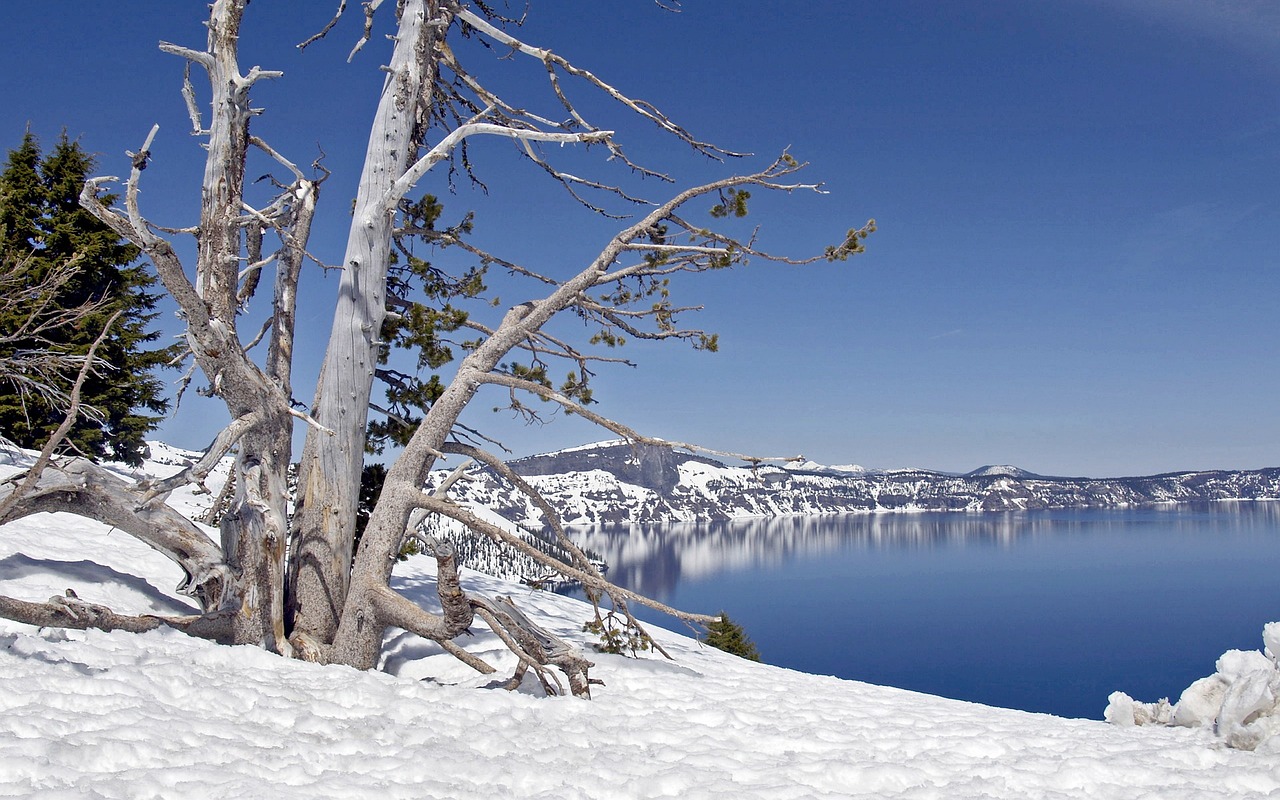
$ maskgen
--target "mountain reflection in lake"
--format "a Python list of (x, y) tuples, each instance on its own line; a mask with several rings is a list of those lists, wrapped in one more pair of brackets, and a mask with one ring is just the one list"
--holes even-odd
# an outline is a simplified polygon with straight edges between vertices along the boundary
[[(986, 514), (948, 513), (851, 515), (572, 529), (573, 539), (605, 556), (613, 581), (683, 609), (711, 613), (724, 609), (745, 626), (768, 663), (1025, 710), (1098, 718), (1110, 692), (1119, 689), (1146, 701), (1177, 694), (1195, 679), (1212, 673), (1215, 658), (1228, 648), (1258, 649), (1262, 624), (1280, 618), (1280, 502), (1231, 502), (1132, 509), (1098, 509)], [(644, 618), (678, 629), (672, 620), (647, 613)]]

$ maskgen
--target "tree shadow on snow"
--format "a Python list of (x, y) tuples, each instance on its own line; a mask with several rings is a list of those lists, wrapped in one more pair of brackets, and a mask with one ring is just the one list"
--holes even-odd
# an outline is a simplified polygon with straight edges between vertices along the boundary
[[(113, 585), (125, 587), (140, 596), (154, 608), (136, 610), (112, 608), (119, 613), (158, 613), (184, 615), (200, 613), (197, 608), (167, 595), (143, 579), (88, 560), (72, 561), (33, 558), (21, 553), (14, 553), (0, 560), (0, 583), (17, 580), (34, 575), (57, 576), (68, 586)], [(86, 600), (92, 602), (102, 602), (94, 598), (92, 589), (86, 589), (82, 596)]]

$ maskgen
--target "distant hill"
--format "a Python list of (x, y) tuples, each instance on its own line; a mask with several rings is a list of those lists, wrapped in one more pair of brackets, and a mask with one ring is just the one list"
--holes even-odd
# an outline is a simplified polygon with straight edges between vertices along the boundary
[(988, 477), (1007, 477), (1023, 479), (1053, 480), (1014, 466), (1004, 465), (987, 465), (965, 474), (965, 477), (973, 478)]

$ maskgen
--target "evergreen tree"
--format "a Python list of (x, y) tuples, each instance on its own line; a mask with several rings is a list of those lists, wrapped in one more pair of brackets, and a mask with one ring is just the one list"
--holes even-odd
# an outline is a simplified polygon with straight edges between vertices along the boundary
[(380, 463), (369, 463), (362, 468), (358, 507), (356, 517), (356, 539), (357, 543), (367, 524), (369, 517), (379, 498), (386, 478), (386, 467)]
[(727, 614), (721, 612), (718, 619), (708, 624), (708, 633), (702, 638), (705, 644), (752, 661), (760, 661), (760, 657), (756, 646), (746, 634), (744, 628), (740, 625), (731, 621)]
[[(121, 312), (97, 354), (102, 365), (89, 375), (81, 391), (81, 403), (91, 412), (81, 415), (68, 437), (68, 444), (90, 458), (140, 463), (146, 434), (152, 431), (169, 405), (154, 371), (174, 357), (174, 348), (149, 348), (160, 332), (148, 329), (159, 295), (151, 292), (157, 280), (138, 259), (139, 249), (125, 242), (79, 205), (78, 196), (95, 160), (64, 133), (52, 151), (43, 158), (36, 138), (28, 131), (19, 147), (11, 152), (0, 179), (0, 252), (6, 265), (26, 260), (35, 279), (76, 258), (77, 269), (71, 279), (57, 287), (56, 307), (71, 308), (100, 299), (106, 301), (76, 325), (45, 331), (39, 339), (11, 341), (2, 346), (10, 350), (48, 349), (83, 356), (114, 313)], [(0, 433), (23, 447), (40, 447), (61, 422), (66, 411), (48, 397), (24, 392), (12, 384), (0, 382)], [(13, 328), (22, 308), (0, 319), (0, 331)], [(63, 375), (60, 379), (68, 389), (75, 375)]]
[[(385, 385), (387, 418), (369, 421), (366, 449), (369, 453), (382, 454), (387, 445), (402, 447), (407, 443), (429, 407), (439, 398), (445, 387), (436, 373), (423, 378), (423, 372), (437, 370), (454, 359), (453, 350), (445, 336), (462, 328), (468, 319), (467, 313), (451, 303), (456, 298), (475, 298), (485, 291), (483, 268), (470, 269), (461, 278), (448, 274), (413, 254), (414, 241), (445, 247), (449, 241), (461, 238), (472, 231), (471, 215), (467, 214), (459, 224), (441, 231), (435, 228), (444, 208), (433, 195), (426, 195), (416, 203), (404, 203), (400, 208), (406, 220), (395, 239), (397, 249), (390, 252), (387, 284), (387, 303), (395, 311), (383, 320), (381, 340), (391, 345), (380, 352), (377, 376)], [(393, 348), (416, 353), (416, 366), (412, 375), (389, 367)]]

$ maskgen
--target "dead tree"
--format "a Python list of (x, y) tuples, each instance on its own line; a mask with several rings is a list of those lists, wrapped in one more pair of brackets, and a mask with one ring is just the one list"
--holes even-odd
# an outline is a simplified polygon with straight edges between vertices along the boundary
[[(187, 61), (185, 94), (194, 132), (206, 140), (207, 154), (194, 265), (183, 264), (166, 232), (148, 221), (139, 205), (139, 186), (156, 127), (146, 136), (124, 181), (122, 209), (102, 202), (103, 177), (86, 184), (81, 204), (147, 254), (186, 321), (188, 354), (231, 420), (196, 464), (167, 480), (131, 485), (84, 461), (69, 460), (0, 489), (0, 524), (42, 510), (70, 511), (109, 523), (168, 555), (187, 575), (181, 589), (200, 603), (198, 618), (128, 618), (73, 598), (33, 604), (0, 599), (0, 614), (38, 624), (138, 628), (163, 624), (220, 641), (256, 644), (283, 654), (368, 669), (376, 664), (387, 627), (399, 627), (432, 639), (482, 672), (493, 669), (452, 642), (480, 616), (550, 689), (556, 685), (546, 665), (564, 670), (575, 695), (588, 692), (587, 663), (529, 620), (508, 601), (471, 597), (459, 586), (453, 550), (438, 541), (425, 543), (437, 564), (441, 613), (428, 612), (389, 587), (399, 546), (425, 514), (442, 514), (516, 547), (621, 609), (633, 626), (627, 603), (645, 603), (695, 623), (711, 618), (677, 611), (610, 584), (567, 539), (549, 507), (541, 504), (574, 559), (562, 564), (448, 500), (447, 485), (430, 494), (422, 488), (438, 460), (455, 452), (502, 470), (501, 461), (478, 446), (486, 440), (459, 426), (459, 417), (483, 387), (500, 387), (514, 408), (533, 415), (521, 398), (538, 397), (634, 441), (666, 446), (588, 408), (591, 370), (618, 358), (553, 337), (543, 329), (556, 315), (573, 312), (597, 328), (592, 344), (611, 345), (623, 337), (682, 341), (714, 349), (714, 335), (679, 325), (685, 311), (668, 297), (669, 276), (727, 268), (750, 258), (803, 263), (858, 253), (873, 224), (853, 229), (817, 256), (792, 261), (762, 252), (753, 241), (693, 223), (690, 209), (707, 202), (718, 219), (743, 216), (751, 191), (818, 191), (819, 185), (795, 180), (802, 165), (786, 154), (764, 167), (679, 191), (664, 202), (647, 203), (628, 195), (619, 184), (577, 177), (554, 166), (541, 145), (598, 146), (631, 171), (670, 183), (666, 176), (631, 161), (612, 132), (596, 127), (577, 110), (566, 82), (600, 93), (695, 151), (720, 160), (737, 156), (698, 139), (658, 111), (557, 55), (512, 36), (513, 26), (481, 2), (470, 7), (454, 0), (403, 0), (381, 13), (395, 15), (394, 45), (357, 192), (324, 367), (309, 412), (298, 410), (291, 378), (297, 287), (310, 256), (306, 247), (324, 172), (306, 173), (248, 129), (252, 88), (280, 72), (239, 68), (236, 47), (248, 0), (216, 0), (210, 9), (204, 49), (161, 43), (161, 49)], [(490, 322), (473, 316), (461, 321), (476, 338), (392, 466), (356, 553), (352, 545), (371, 394), (378, 365), (393, 247), (412, 234), (506, 272), (529, 298)], [(438, 164), (468, 172), (467, 142), (477, 137), (501, 137), (593, 213), (606, 213), (598, 195), (636, 208), (592, 260), (560, 274), (545, 274), (467, 243), (459, 228), (435, 231), (421, 226), (409, 194)], [(544, 73), (567, 121), (554, 122), (492, 92), (454, 50), (460, 36), (523, 59)], [(170, 491), (186, 483), (199, 484), (234, 447), (234, 495), (216, 541), (164, 503)], [(245, 163), (254, 150), (278, 164), (277, 194), (253, 206), (246, 197)], [(254, 302), (266, 276), (275, 276), (268, 325), (259, 331), (240, 331), (241, 311)], [(308, 426), (299, 468), (297, 512), (291, 523), (286, 511), (293, 425)], [(195, 98), (192, 66), (207, 74), (211, 95), (207, 124)], [(571, 379), (555, 387), (546, 367), (557, 360), (573, 366)], [(378, 21), (379, 0), (365, 3), (364, 45)], [(250, 352), (265, 339), (265, 355)]]

